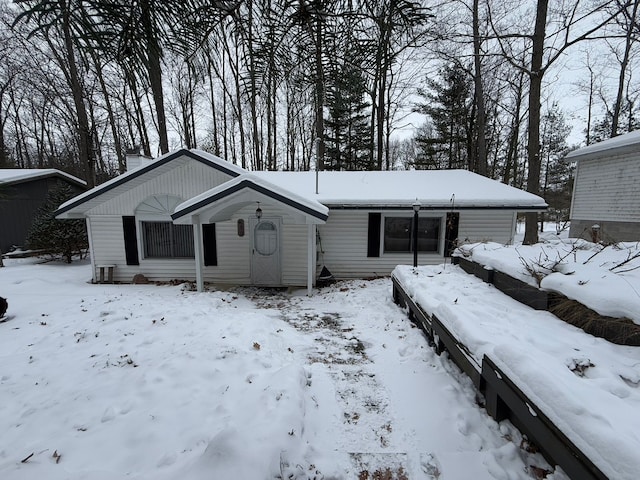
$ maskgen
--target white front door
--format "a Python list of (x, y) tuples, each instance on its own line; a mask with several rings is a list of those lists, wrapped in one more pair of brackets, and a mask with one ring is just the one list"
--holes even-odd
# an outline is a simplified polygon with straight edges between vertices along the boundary
[(280, 219), (276, 218), (263, 218), (259, 220), (256, 218), (250, 218), (251, 244), (251, 268), (252, 284), (262, 286), (276, 286), (281, 285), (280, 246)]

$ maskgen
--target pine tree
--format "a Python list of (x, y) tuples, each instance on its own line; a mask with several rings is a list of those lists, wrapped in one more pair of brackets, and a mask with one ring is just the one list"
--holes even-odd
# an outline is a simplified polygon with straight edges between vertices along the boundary
[(44, 203), (37, 212), (26, 239), (27, 247), (34, 250), (42, 250), (47, 254), (56, 257), (62, 257), (67, 263), (71, 263), (74, 255), (83, 255), (88, 250), (88, 239), (84, 220), (57, 220), (54, 216), (55, 210), (63, 203), (76, 195), (69, 185), (60, 182), (56, 187), (51, 190)]
[[(640, 128), (640, 120), (637, 115), (639, 110), (633, 108), (633, 102), (626, 101), (621, 108), (621, 119), (618, 125), (617, 130), (618, 135), (630, 132)], [(599, 121), (594, 122), (590, 134), (591, 143), (596, 143), (610, 138), (611, 134), (613, 119), (613, 112), (607, 111), (604, 117)]]
[(569, 220), (569, 214), (572, 191), (572, 164), (564, 159), (570, 150), (566, 141), (571, 131), (571, 127), (567, 123), (563, 113), (555, 102), (542, 118), (541, 147), (541, 194), (549, 206), (547, 218), (560, 224)]
[(368, 120), (368, 113), (370, 104), (365, 101), (367, 86), (362, 70), (356, 65), (357, 56), (353, 50), (349, 50), (341, 64), (335, 66), (336, 71), (332, 78), (332, 83), (327, 90), (327, 101), (329, 117), (326, 121), (326, 132), (327, 144), (325, 168), (332, 170), (370, 170), (374, 168), (370, 160), (369, 154), (371, 147), (370, 130)]
[(430, 136), (417, 135), (416, 140), (428, 165), (437, 166), (436, 168), (469, 168), (471, 140), (470, 130), (471, 126), (469, 122), (473, 118), (472, 109), (472, 86), (469, 77), (463, 69), (455, 65), (450, 65), (443, 68), (440, 73), (441, 83), (427, 78), (428, 92), (419, 88), (418, 93), (427, 101), (417, 105), (416, 111), (428, 115), (433, 126)]

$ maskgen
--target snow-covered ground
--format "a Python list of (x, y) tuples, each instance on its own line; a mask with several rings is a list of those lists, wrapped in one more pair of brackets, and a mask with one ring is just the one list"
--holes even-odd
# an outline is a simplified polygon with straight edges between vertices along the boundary
[[(546, 312), (532, 310), (457, 267), (445, 265), (414, 268), (406, 266), (399, 267), (393, 272), (405, 289), (427, 312), (435, 314), (466, 347), (479, 366), (484, 355), (488, 355), (520, 388), (609, 478), (634, 480), (640, 469), (640, 347), (625, 347), (594, 337)], [(635, 242), (604, 247), (580, 240), (559, 238), (546, 235), (545, 242), (532, 246), (505, 246), (493, 243), (465, 244), (460, 250), (472, 260), (537, 285), (536, 275), (541, 279), (541, 287), (561, 292), (605, 315), (626, 316), (640, 324), (640, 245)]]
[[(540, 456), (524, 452), (519, 435), (507, 422), (497, 425), (476, 403), (476, 394), (470, 382), (444, 357), (436, 357), (421, 333), (392, 302), (390, 279), (339, 283), (308, 297), (299, 292), (270, 293), (250, 289), (194, 293), (183, 285), (91, 285), (89, 264), (36, 263), (33, 259), (7, 260), (0, 270), (0, 296), (8, 297), (10, 319), (0, 325), (0, 477), (4, 480), (31, 479), (276, 479), (367, 479), (371, 478), (422, 479), (519, 479), (533, 476), (531, 465), (548, 468)], [(634, 383), (638, 366), (628, 366), (626, 377)], [(630, 390), (635, 398), (634, 385), (620, 385), (620, 396)], [(595, 372), (603, 368), (597, 356)], [(564, 478), (561, 472), (546, 478)]]
[(614, 317), (627, 317), (640, 325), (640, 242), (619, 243), (605, 246), (581, 240), (558, 237), (553, 234), (545, 234), (542, 242), (529, 246), (520, 245), (506, 246), (490, 242), (462, 245), (460, 251), (464, 256), (489, 268), (499, 270), (530, 284), (547, 290), (559, 292), (570, 298), (580, 302), (602, 315)]

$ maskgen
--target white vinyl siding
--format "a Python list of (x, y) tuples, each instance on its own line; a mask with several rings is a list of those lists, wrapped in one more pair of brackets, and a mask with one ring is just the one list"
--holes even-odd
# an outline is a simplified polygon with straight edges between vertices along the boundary
[(307, 279), (307, 261), (308, 247), (307, 245), (308, 225), (282, 225), (281, 237), (282, 281), (284, 285), (296, 285), (301, 286), (306, 285)]
[[(126, 265), (122, 217), (117, 215), (90, 216), (92, 241), (94, 248), (95, 265), (115, 264), (114, 279), (121, 282), (130, 282), (135, 274), (141, 273), (153, 281), (166, 281), (174, 279), (195, 280), (195, 260), (174, 258), (144, 258), (141, 249), (142, 232), (139, 221), (137, 225), (138, 250), (140, 265)], [(204, 281), (216, 284), (251, 285), (250, 264), (251, 255), (250, 246), (249, 216), (255, 215), (255, 207), (246, 207), (233, 216), (231, 220), (216, 223), (216, 236), (218, 265), (203, 267)], [(282, 286), (306, 286), (307, 272), (307, 225), (286, 224), (287, 218), (280, 210), (264, 204), (261, 206), (264, 217), (282, 217), (284, 222), (281, 226), (280, 237), (282, 280)], [(237, 219), (245, 219), (245, 236), (238, 236)]]
[(612, 155), (605, 158), (585, 159), (578, 160), (572, 204), (571, 220), (588, 220), (596, 222), (612, 221), (623, 222), (640, 222), (640, 157), (640, 153), (621, 155)]
[(509, 244), (513, 242), (515, 232), (516, 220), (516, 212), (505, 210), (479, 210), (475, 211), (461, 211), (458, 232), (458, 236), (459, 242), (473, 242), (490, 241), (503, 244)]
[[(139, 203), (158, 192), (159, 185), (163, 186), (162, 193), (188, 198), (196, 193), (189, 193), (180, 188), (169, 188), (170, 184), (177, 185), (181, 180), (170, 177), (159, 180), (154, 189), (142, 185), (134, 188), (135, 192), (128, 193), (130, 204), (125, 213), (93, 215), (89, 217), (95, 265), (115, 265), (115, 281), (130, 282), (135, 274), (141, 273), (151, 280), (165, 281), (174, 279), (195, 280), (195, 259), (146, 259), (141, 250), (141, 227), (137, 221), (138, 250), (140, 265), (126, 265), (122, 219), (122, 215), (131, 215)], [(326, 224), (317, 226), (323, 253), (318, 250), (317, 267), (325, 266), (338, 278), (358, 278), (387, 275), (399, 264), (412, 264), (412, 253), (382, 253), (382, 237), (380, 257), (367, 257), (369, 210), (331, 210)], [(215, 284), (251, 285), (251, 251), (249, 218), (255, 215), (256, 205), (248, 205), (237, 212), (230, 220), (216, 223), (216, 236), (218, 265), (203, 267), (204, 281)], [(305, 286), (307, 277), (308, 225), (296, 225), (294, 219), (272, 205), (260, 204), (264, 217), (282, 217), (280, 236), (282, 286)], [(511, 242), (516, 214), (510, 210), (460, 211), (459, 236), (461, 240), (475, 241), (490, 240), (502, 243)], [(419, 253), (419, 264), (436, 264), (443, 261), (444, 220), (447, 211), (422, 211), (420, 216), (441, 217), (439, 253)], [(412, 211), (378, 211), (383, 216), (412, 216)], [(98, 208), (109, 210), (125, 202), (117, 198)], [(245, 223), (245, 236), (238, 236), (237, 219), (243, 219)]]
[[(251, 283), (250, 268), (250, 232), (248, 226), (248, 217), (239, 215), (233, 217), (231, 221), (220, 222), (216, 223), (217, 262), (218, 266), (207, 266), (203, 267), (203, 275), (204, 281), (216, 284), (230, 284), (247, 285)], [(242, 217), (245, 221), (245, 233), (243, 237), (238, 237), (237, 220)]]
[[(195, 280), (195, 265), (193, 259), (143, 259), (139, 251), (140, 265), (126, 265), (122, 216), (102, 215), (89, 217), (91, 224), (92, 243), (94, 248), (94, 265), (116, 265), (114, 273), (114, 280), (122, 282), (131, 282), (135, 274), (142, 273), (150, 280), (155, 281), (178, 279)], [(138, 223), (137, 228), (137, 238), (142, 238)], [(94, 278), (98, 278), (95, 271)]]
[[(317, 226), (323, 253), (319, 252), (318, 265), (327, 267), (336, 278), (359, 278), (388, 275), (399, 264), (413, 264), (413, 253), (381, 253), (380, 257), (367, 257), (368, 231), (368, 211), (360, 210), (331, 210), (326, 224)], [(491, 240), (500, 243), (508, 243), (512, 241), (515, 224), (515, 212), (506, 210), (485, 210), (481, 211), (460, 211), (459, 236), (460, 240), (477, 241)], [(419, 253), (419, 261), (421, 265), (442, 263), (443, 259), (442, 252), (444, 237), (444, 227), (441, 223), (440, 234), (439, 253)], [(446, 218), (446, 211), (421, 211), (421, 216)], [(383, 211), (382, 220), (386, 216), (413, 216), (409, 211)]]
[[(368, 237), (368, 211), (360, 210), (331, 210), (326, 225), (318, 225), (318, 229), (322, 250), (318, 255), (318, 263), (320, 267), (326, 266), (336, 278), (358, 278), (388, 275), (399, 264), (406, 264), (412, 262), (412, 253), (404, 253), (383, 254), (379, 257), (367, 257)], [(440, 263), (442, 256), (431, 254), (423, 254), (421, 258), (421, 264), (428, 258), (432, 258), (435, 263)]]
[[(204, 281), (223, 284), (241, 284), (246, 285), (251, 283), (251, 235), (249, 218), (255, 215), (256, 206), (251, 205), (240, 210), (228, 221), (216, 223), (218, 266), (204, 267)], [(260, 204), (263, 218), (274, 217), (281, 217), (283, 221), (280, 226), (280, 250), (282, 281), (282, 286), (305, 286), (307, 277), (307, 225), (294, 225), (286, 223), (288, 219), (283, 211), (270, 205)], [(237, 221), (243, 218), (245, 225), (245, 233), (243, 237), (238, 236)]]
[(179, 197), (184, 201), (230, 180), (230, 176), (192, 159), (191, 161), (163, 173), (141, 184), (134, 186), (122, 194), (95, 207), (87, 213), (91, 215), (112, 214), (127, 215), (133, 215), (135, 210), (142, 202), (155, 195), (170, 195)]

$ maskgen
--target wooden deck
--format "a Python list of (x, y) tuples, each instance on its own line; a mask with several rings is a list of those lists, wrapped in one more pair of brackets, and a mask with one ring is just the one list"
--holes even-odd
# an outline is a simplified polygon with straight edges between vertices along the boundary
[(426, 311), (414, 301), (398, 280), (392, 276), (394, 302), (407, 309), (409, 318), (423, 331), (438, 354), (446, 351), (459, 368), (470, 377), (478, 391), (484, 395), (486, 411), (497, 421), (509, 420), (536, 445), (550, 464), (560, 466), (570, 478), (584, 480), (602, 480), (608, 478), (602, 472), (517, 386), (486, 354), (480, 366), (473, 357), (466, 346), (458, 340), (441, 319)]

